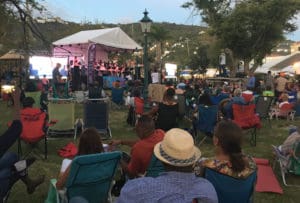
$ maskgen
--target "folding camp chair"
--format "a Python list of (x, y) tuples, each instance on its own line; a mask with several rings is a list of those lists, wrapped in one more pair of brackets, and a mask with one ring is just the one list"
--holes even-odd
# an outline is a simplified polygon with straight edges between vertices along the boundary
[(250, 143), (254, 146), (256, 146), (257, 128), (260, 128), (261, 126), (260, 118), (259, 117), (255, 112), (255, 104), (242, 105), (240, 104), (234, 104), (232, 105), (233, 111), (233, 121), (243, 129), (246, 130), (250, 130), (251, 136)]
[(286, 174), (289, 174), (300, 175), (300, 142), (296, 142), (294, 145), (293, 150), (294, 154), (290, 156), (286, 156), (282, 154), (282, 153), (277, 146), (272, 145), (273, 151), (275, 155), (275, 160), (273, 164), (273, 170), (275, 169), (276, 163), (279, 163), (280, 170), (281, 174), (282, 180), (285, 186), (299, 186), (300, 188), (300, 185), (293, 185), (287, 184), (286, 179)]
[(25, 157), (34, 152), (34, 148), (36, 148), (39, 141), (44, 140), (44, 158), (47, 159), (47, 148), (46, 123), (47, 125), (46, 118), (46, 113), (42, 111), (38, 108), (26, 108), (21, 110), (20, 116), (22, 124), (22, 132), (19, 140), (18, 141), (18, 152), (19, 156), (22, 156), (22, 148), (21, 141), (22, 141), (29, 145), (33, 149), (25, 155)]
[(92, 127), (96, 128), (100, 133), (105, 135), (107, 136), (101, 138), (105, 139), (109, 139), (113, 137), (112, 136), (108, 121), (109, 121), (109, 111), (108, 104), (109, 103), (104, 100), (96, 100), (92, 102), (93, 101), (88, 100), (84, 105), (84, 111), (83, 128), (87, 128)]
[(273, 103), (274, 97), (260, 96), (257, 99), (256, 104), (256, 108), (255, 110), (258, 115), (260, 118), (261, 119), (266, 119), (270, 122), (269, 123), (271, 127), (271, 120), (269, 115), (272, 103)]
[(74, 135), (74, 138), (76, 138), (77, 130), (77, 126), (75, 122), (75, 104), (70, 100), (57, 99), (53, 100), (50, 100), (48, 105), (48, 109), (49, 119), (52, 120), (58, 120), (57, 124), (48, 128), (48, 135)]
[(117, 105), (117, 106), (120, 110), (121, 105), (125, 104), (124, 103), (124, 89), (122, 88), (114, 88), (114, 86), (111, 90), (112, 95), (111, 93), (112, 99), (111, 99), (113, 103), (113, 104)]
[(219, 203), (248, 203), (253, 202), (253, 198), (254, 188), (257, 176), (257, 172), (252, 173), (252, 174), (245, 179), (238, 179), (218, 172), (209, 168), (205, 168), (205, 178), (210, 181), (213, 185), (217, 193)]
[(209, 106), (203, 105), (202, 104), (198, 106), (198, 118), (193, 121), (193, 125), (194, 137), (196, 140), (195, 142), (197, 143), (197, 131), (203, 132), (205, 135), (205, 137), (200, 141), (199, 145), (200, 145), (205, 141), (208, 136), (211, 136), (212, 138), (214, 127), (216, 126), (218, 118), (218, 106), (216, 105)]
[(72, 162), (70, 172), (66, 182), (65, 189), (64, 191), (57, 191), (55, 185), (56, 181), (52, 179), (50, 182), (50, 186), (47, 198), (45, 202), (66, 202), (73, 197), (79, 196), (84, 198), (90, 203), (106, 203), (107, 201), (112, 202), (112, 200), (110, 192), (114, 176), (121, 157), (121, 152), (108, 152), (96, 154), (77, 156)]
[(151, 158), (150, 164), (149, 165), (146, 171), (145, 176), (148, 177), (155, 177), (159, 176), (159, 174), (165, 171), (164, 167), (161, 161), (153, 154)]
[(271, 119), (275, 116), (278, 121), (278, 118), (287, 118), (285, 119), (293, 121), (295, 116), (296, 112), (293, 108), (294, 108), (294, 105), (290, 103), (286, 103), (288, 104), (283, 104), (281, 108), (276, 108), (272, 109), (271, 113), (270, 114), (270, 119)]

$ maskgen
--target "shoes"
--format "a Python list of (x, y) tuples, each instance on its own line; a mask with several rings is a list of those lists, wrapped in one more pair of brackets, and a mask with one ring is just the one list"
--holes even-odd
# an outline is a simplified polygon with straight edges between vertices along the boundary
[(35, 179), (33, 179), (27, 178), (26, 182), (27, 188), (27, 192), (28, 194), (32, 194), (35, 190), (37, 186), (38, 186), (44, 182), (45, 176), (43, 175)]

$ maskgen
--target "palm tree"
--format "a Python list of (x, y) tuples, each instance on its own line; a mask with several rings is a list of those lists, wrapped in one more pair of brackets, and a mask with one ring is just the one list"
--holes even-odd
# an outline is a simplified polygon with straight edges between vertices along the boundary
[(171, 38), (169, 31), (165, 29), (165, 28), (161, 26), (153, 25), (151, 29), (150, 35), (149, 35), (150, 37), (154, 42), (156, 46), (156, 63), (160, 64), (160, 67), (162, 67), (162, 62), (161, 60), (163, 52), (165, 42), (169, 39)]

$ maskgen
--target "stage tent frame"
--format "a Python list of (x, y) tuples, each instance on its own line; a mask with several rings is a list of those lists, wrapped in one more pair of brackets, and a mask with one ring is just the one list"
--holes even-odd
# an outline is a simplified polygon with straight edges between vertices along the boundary
[(52, 43), (53, 47), (53, 56), (57, 57), (64, 56), (73, 57), (75, 56), (87, 58), (90, 45), (95, 44), (96, 46), (96, 60), (108, 61), (108, 52), (116, 52), (120, 53), (125, 52), (131, 52), (142, 49), (142, 47), (132, 39), (119, 27), (111, 28), (92, 30), (87, 30), (81, 31), (58, 40)]

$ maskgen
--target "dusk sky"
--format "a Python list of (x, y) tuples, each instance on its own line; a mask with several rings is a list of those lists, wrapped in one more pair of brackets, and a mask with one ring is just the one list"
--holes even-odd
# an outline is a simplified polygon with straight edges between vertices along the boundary
[[(137, 22), (142, 19), (145, 8), (148, 10), (150, 19), (156, 22), (167, 22), (179, 24), (198, 25), (204, 25), (201, 21), (200, 15), (191, 14), (191, 10), (181, 8), (181, 5), (189, 0), (51, 0), (47, 0), (42, 2), (54, 16), (58, 16), (66, 20), (80, 23), (84, 21), (89, 21), (93, 23), (97, 21), (107, 23), (130, 23)], [(300, 41), (300, 29), (289, 35), (288, 38), (296, 41)], [(300, 17), (296, 21), (299, 28), (300, 26)]]

